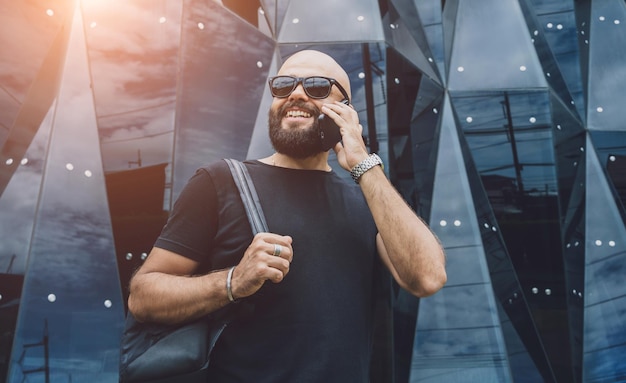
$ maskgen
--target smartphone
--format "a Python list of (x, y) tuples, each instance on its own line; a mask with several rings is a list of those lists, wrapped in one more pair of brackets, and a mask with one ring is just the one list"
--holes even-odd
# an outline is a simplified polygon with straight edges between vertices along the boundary
[[(319, 130), (319, 134), (321, 146), (322, 151), (327, 151), (333, 148), (342, 138), (340, 131), (340, 129), (333, 119), (326, 116), (324, 114), (320, 114), (318, 118)], [(349, 101), (345, 98), (342, 102), (348, 106)]]

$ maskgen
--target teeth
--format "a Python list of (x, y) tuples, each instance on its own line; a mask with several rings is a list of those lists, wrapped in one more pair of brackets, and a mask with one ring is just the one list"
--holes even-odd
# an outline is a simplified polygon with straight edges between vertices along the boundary
[(288, 117), (302, 117), (307, 118), (311, 117), (311, 114), (307, 112), (299, 110), (291, 110), (286, 113), (287, 118)]

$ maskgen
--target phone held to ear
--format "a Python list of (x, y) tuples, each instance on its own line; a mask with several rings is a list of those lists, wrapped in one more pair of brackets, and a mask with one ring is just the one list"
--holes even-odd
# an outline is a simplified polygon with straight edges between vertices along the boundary
[[(327, 151), (333, 148), (342, 138), (340, 131), (340, 129), (333, 119), (323, 114), (318, 115), (319, 133), (322, 151)], [(341, 102), (348, 105), (349, 101), (345, 99)]]

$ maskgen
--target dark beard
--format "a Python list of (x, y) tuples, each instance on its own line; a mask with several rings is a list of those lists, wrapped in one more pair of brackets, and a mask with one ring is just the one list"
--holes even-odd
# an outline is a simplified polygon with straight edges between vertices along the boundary
[[(314, 106), (301, 102), (297, 101), (290, 103), (286, 103), (276, 111), (270, 109), (269, 114), (269, 134), (272, 145), (277, 152), (298, 159), (304, 159), (318, 154), (322, 151), (319, 133), (319, 124), (317, 118), (320, 114), (320, 110)], [(308, 112), (314, 117), (314, 121), (312, 125), (306, 128), (286, 126), (284, 129), (281, 125), (284, 114), (286, 109), (295, 106)]]

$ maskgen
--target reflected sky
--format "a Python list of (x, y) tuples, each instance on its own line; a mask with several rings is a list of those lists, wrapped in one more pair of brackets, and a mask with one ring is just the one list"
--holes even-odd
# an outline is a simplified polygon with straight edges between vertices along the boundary
[[(279, 43), (338, 41), (336, 42), (363, 41), (383, 41), (384, 37), (381, 26), (378, 2), (374, 0), (344, 0), (340, 2), (332, 0), (320, 0), (313, 2), (306, 0), (290, 0), (288, 4), (281, 30), (278, 36)], [(324, 20), (322, 25), (320, 28), (320, 20)]]

